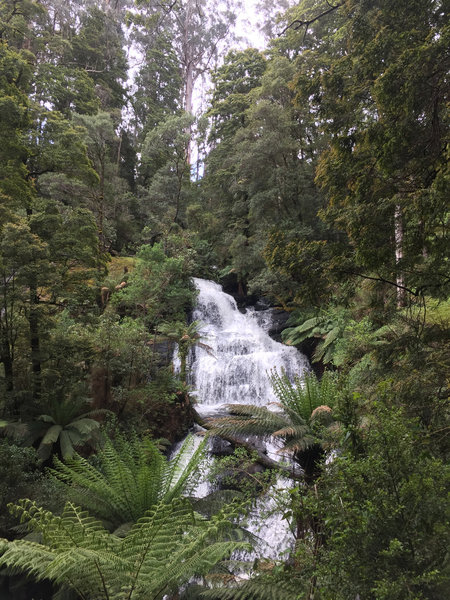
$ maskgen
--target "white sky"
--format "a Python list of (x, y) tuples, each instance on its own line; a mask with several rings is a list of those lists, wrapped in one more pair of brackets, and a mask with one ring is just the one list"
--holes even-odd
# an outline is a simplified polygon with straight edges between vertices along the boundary
[(264, 39), (258, 28), (258, 17), (256, 7), (257, 0), (243, 0), (244, 11), (238, 15), (237, 28), (238, 34), (243, 36), (247, 40), (241, 45), (245, 47), (251, 46), (260, 49), (264, 49)]

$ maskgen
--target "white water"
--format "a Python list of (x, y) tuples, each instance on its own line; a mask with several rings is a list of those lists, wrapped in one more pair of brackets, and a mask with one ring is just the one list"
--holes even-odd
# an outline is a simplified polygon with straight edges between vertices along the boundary
[[(203, 336), (202, 342), (208, 346), (208, 351), (198, 346), (190, 358), (191, 386), (197, 400), (196, 409), (204, 417), (224, 411), (223, 405), (233, 403), (267, 406), (276, 401), (268, 376), (270, 370), (275, 369), (280, 373), (284, 370), (290, 378), (299, 375), (308, 368), (308, 360), (295, 349), (274, 341), (268, 334), (271, 322), (271, 311), (257, 311), (250, 309), (243, 313), (238, 310), (235, 300), (223, 291), (220, 285), (210, 281), (195, 279), (195, 284), (199, 291), (196, 308), (193, 317), (200, 322), (200, 330)], [(274, 510), (279, 492), (275, 488), (272, 499), (258, 499), (245, 527), (262, 539), (258, 555), (277, 559), (283, 551), (292, 546), (293, 537), (287, 522), (282, 520), (279, 514), (264, 514)], [(274, 444), (267, 444), (267, 452), (275, 459), (280, 457)], [(208, 492), (204, 480), (195, 495), (200, 498)], [(278, 489), (289, 487), (290, 482), (283, 480), (278, 483)]]
[(276, 401), (267, 375), (270, 370), (275, 369), (280, 373), (284, 370), (289, 377), (300, 375), (307, 367), (307, 359), (294, 348), (286, 346), (273, 340), (267, 333), (270, 322), (270, 311), (261, 311), (247, 310), (244, 314), (239, 311), (233, 297), (223, 292), (221, 286), (213, 282), (195, 278), (195, 284), (199, 291), (196, 308), (193, 317), (201, 323), (200, 330), (205, 339), (202, 341), (210, 347), (209, 351), (196, 347), (191, 366), (191, 383), (197, 397), (197, 410), (202, 414), (216, 412), (224, 404), (237, 403), (264, 406)]

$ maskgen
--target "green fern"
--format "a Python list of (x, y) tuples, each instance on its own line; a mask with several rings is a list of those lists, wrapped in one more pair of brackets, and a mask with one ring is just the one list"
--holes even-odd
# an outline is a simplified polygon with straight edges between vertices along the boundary
[(288, 344), (293, 345), (298, 345), (305, 340), (311, 338), (315, 338), (319, 340), (312, 357), (313, 362), (318, 362), (322, 361), (325, 364), (334, 363), (334, 358), (337, 346), (337, 342), (341, 339), (349, 322), (349, 312), (344, 308), (339, 306), (333, 307), (328, 312), (322, 311), (319, 315), (304, 320), (304, 316), (295, 312), (290, 319), (288, 323), (295, 326), (284, 329), (282, 335), (283, 341)]
[(318, 473), (318, 465), (324, 454), (323, 447), (325, 429), (333, 422), (332, 410), (337, 392), (337, 382), (331, 373), (326, 373), (320, 381), (312, 374), (306, 374), (303, 379), (297, 378), (292, 384), (285, 374), (280, 375), (274, 370), (270, 375), (270, 380), (278, 400), (278, 410), (270, 410), (265, 407), (235, 404), (226, 406), (229, 412), (228, 416), (211, 420), (212, 432), (217, 435), (255, 435), (266, 439), (273, 438), (283, 441), (281, 451), (290, 451), (305, 471), (305, 479), (311, 481)]
[(323, 376), (322, 380), (318, 380), (314, 374), (306, 374), (303, 379), (296, 378), (293, 384), (286, 376), (273, 371), (270, 375), (270, 381), (279, 400), (278, 407), (281, 410), (273, 411), (265, 407), (235, 404), (226, 406), (231, 415), (210, 421), (214, 428), (213, 432), (220, 436), (220, 432), (226, 435), (255, 435), (266, 439), (271, 437), (283, 440), (283, 450), (302, 451), (319, 442), (317, 429), (313, 426), (316, 419), (315, 411), (321, 407), (330, 415), (336, 394), (336, 383), (333, 375), (328, 373)]
[(194, 479), (204, 455), (205, 441), (201, 443), (197, 450), (193, 452), (194, 439), (189, 435), (178, 454), (169, 461), (150, 439), (139, 440), (136, 435), (127, 439), (119, 435), (114, 442), (106, 438), (103, 448), (97, 454), (98, 468), (78, 454), (64, 462), (55, 458), (55, 467), (51, 472), (54, 477), (66, 484), (69, 497), (75, 502), (102, 520), (111, 528), (116, 528), (123, 524), (136, 522), (148, 509), (161, 502), (167, 503), (183, 494), (187, 494), (195, 483)]
[(66, 505), (63, 515), (58, 517), (40, 508), (30, 500), (24, 500), (10, 508), (29, 529), (42, 535), (43, 543), (37, 544), (26, 540), (0, 541), (0, 564), (16, 572), (24, 572), (36, 580), (48, 579), (62, 587), (72, 589), (84, 600), (159, 600), (165, 595), (176, 591), (194, 576), (204, 576), (218, 563), (238, 549), (250, 549), (247, 543), (229, 540), (227, 536), (237, 515), (235, 506), (229, 507), (208, 521), (194, 512), (189, 499), (173, 499), (169, 504), (159, 503), (136, 522), (124, 538), (120, 538), (104, 529), (101, 523), (70, 503)]
[(38, 415), (35, 419), (29, 422), (26, 427), (25, 444), (35, 444), (39, 439), (38, 453), (44, 461), (49, 459), (52, 453), (58, 451), (65, 460), (74, 454), (76, 447), (80, 447), (88, 443), (92, 445), (98, 435), (100, 425), (99, 421), (93, 418), (109, 412), (101, 409), (85, 411), (85, 408), (89, 406), (89, 402), (78, 398), (66, 397), (66, 398), (50, 401), (45, 409), (47, 413)]
[(301, 416), (305, 421), (309, 421), (314, 410), (320, 406), (327, 406), (331, 408), (334, 406), (337, 394), (337, 383), (336, 378), (332, 372), (325, 372), (320, 380), (312, 373), (307, 373), (301, 378), (296, 376), (293, 383), (284, 375), (281, 375), (274, 370), (270, 374), (269, 378), (275, 393), (281, 404), (283, 409), (292, 411)]
[(204, 337), (200, 331), (201, 321), (194, 321), (189, 324), (180, 321), (173, 323), (163, 323), (159, 325), (157, 331), (169, 340), (175, 341), (178, 346), (178, 353), (180, 360), (180, 380), (186, 385), (188, 372), (187, 361), (190, 349), (196, 346), (203, 349), (212, 355), (212, 350), (210, 346), (201, 341)]
[(205, 600), (289, 600), (295, 600), (301, 597), (299, 591), (297, 582), (286, 578), (276, 577), (265, 575), (255, 577), (243, 582), (238, 582), (228, 587), (223, 587), (204, 590), (200, 597)]

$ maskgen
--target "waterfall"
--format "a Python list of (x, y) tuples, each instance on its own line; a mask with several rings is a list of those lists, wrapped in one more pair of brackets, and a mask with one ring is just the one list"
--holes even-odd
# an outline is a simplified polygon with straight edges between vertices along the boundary
[[(284, 370), (290, 379), (308, 369), (307, 359), (293, 347), (286, 346), (273, 340), (268, 333), (272, 320), (272, 309), (261, 311), (249, 309), (241, 313), (233, 297), (223, 292), (222, 287), (214, 282), (196, 278), (194, 282), (199, 292), (193, 318), (200, 322), (202, 341), (209, 349), (196, 347), (190, 356), (190, 383), (196, 402), (196, 410), (205, 417), (223, 412), (223, 405), (231, 403), (250, 404), (265, 406), (277, 401), (268, 378), (268, 372), (275, 368), (279, 373)], [(258, 499), (248, 520), (247, 529), (262, 539), (260, 551), (262, 556), (277, 558), (283, 550), (292, 545), (293, 537), (288, 525), (279, 515), (263, 516), (275, 507), (274, 497), (292, 483), (286, 480), (280, 480), (272, 499)], [(278, 456), (275, 444), (268, 444), (266, 450), (275, 460)], [(205, 496), (207, 492), (204, 481), (199, 486), (197, 497)]]
[(219, 411), (223, 404), (236, 403), (264, 406), (276, 401), (268, 377), (268, 371), (275, 369), (280, 373), (283, 369), (289, 377), (301, 374), (307, 367), (307, 359), (295, 349), (275, 341), (268, 334), (271, 310), (261, 311), (248, 310), (244, 313), (240, 312), (233, 297), (223, 292), (222, 287), (216, 283), (196, 278), (194, 282), (199, 292), (193, 317), (200, 322), (200, 329), (206, 344), (210, 347), (210, 351), (197, 347), (191, 360), (191, 382), (197, 401), (197, 409), (202, 415)]

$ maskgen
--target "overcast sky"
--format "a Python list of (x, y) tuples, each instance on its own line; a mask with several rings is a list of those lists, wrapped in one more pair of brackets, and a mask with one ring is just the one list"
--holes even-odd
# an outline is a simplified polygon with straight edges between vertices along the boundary
[(250, 46), (262, 49), (264, 46), (264, 39), (258, 28), (258, 17), (256, 7), (257, 0), (243, 0), (244, 7), (244, 11), (238, 15), (238, 21), (237, 25), (238, 33), (246, 38), (249, 42), (241, 44), (245, 47)]

